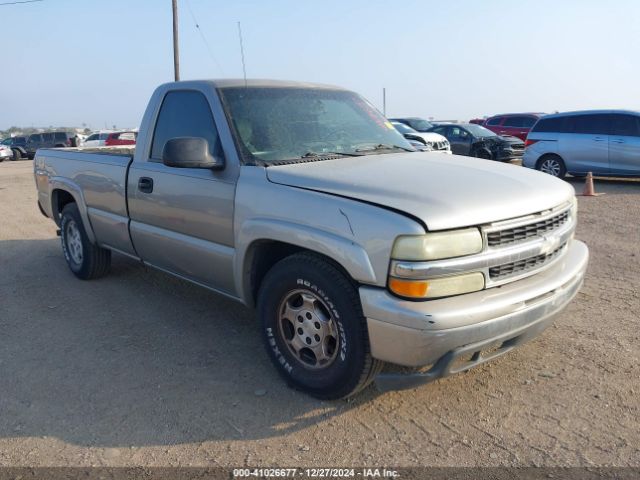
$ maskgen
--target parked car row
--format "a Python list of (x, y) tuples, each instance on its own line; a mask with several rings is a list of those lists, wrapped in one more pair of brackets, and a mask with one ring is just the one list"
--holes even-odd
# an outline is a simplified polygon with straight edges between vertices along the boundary
[(451, 149), (454, 154), (470, 156), (491, 160), (508, 161), (522, 156), (525, 144), (520, 139), (513, 137), (503, 137), (479, 125), (468, 123), (466, 124), (447, 124), (435, 126), (431, 131), (442, 135), (447, 138), (451, 145)]
[[(575, 176), (584, 176), (588, 172), (602, 176), (640, 176), (640, 112), (618, 110), (599, 110), (572, 112), (548, 115), (540, 113), (501, 114), (484, 119), (475, 119), (467, 123), (430, 122), (418, 117), (391, 118), (388, 122), (417, 150), (439, 152), (476, 157), (489, 160), (508, 161), (522, 158), (524, 166), (561, 178), (568, 173)], [(63, 131), (55, 131), (8, 138), (1, 142), (0, 161), (7, 159), (33, 158), (37, 149), (79, 146), (90, 147), (136, 145), (137, 131), (95, 132), (78, 145), (79, 139), (76, 134)]]
[(390, 122), (397, 131), (402, 134), (405, 138), (411, 142), (416, 142), (426, 147), (427, 150), (434, 151), (440, 151), (451, 154), (451, 149), (449, 141), (443, 136), (437, 133), (428, 131), (420, 132), (414, 129), (408, 125), (399, 121), (391, 120)]
[(19, 160), (23, 158), (33, 159), (36, 151), (40, 148), (60, 148), (77, 146), (76, 134), (64, 131), (55, 131), (53, 132), (37, 133), (26, 136), (18, 136), (5, 139), (1, 143), (12, 151), (11, 159), (15, 160)]
[(488, 129), (474, 123), (460, 124), (439, 122), (433, 123), (418, 117), (406, 117), (389, 119), (392, 125), (409, 140), (419, 140), (430, 146), (432, 150), (439, 150), (460, 155), (472, 156), (491, 160), (508, 161), (522, 157), (525, 146), (524, 142), (519, 138), (499, 135)]
[(432, 122), (417, 117), (395, 118), (390, 121), (407, 139), (414, 139), (419, 135), (435, 133), (447, 138), (447, 147), (453, 154), (471, 156), (486, 159), (505, 161), (522, 158), (522, 165), (563, 179), (567, 173), (578, 177), (585, 176), (589, 171), (598, 176), (640, 177), (640, 112), (621, 110), (593, 110), (559, 113), (555, 114), (527, 113), (499, 114), (485, 119), (473, 119), (468, 123)]
[(111, 146), (128, 145), (135, 145), (137, 137), (137, 132), (133, 131), (120, 131), (116, 132), (111, 131), (107, 132), (98, 132), (91, 134), (80, 146), (87, 147)]
[(0, 142), (0, 162), (6, 159), (19, 160), (23, 158), (33, 159), (37, 150), (41, 148), (59, 148), (85, 146), (86, 147), (136, 145), (137, 131), (98, 132), (87, 137), (83, 142), (80, 136), (73, 132), (61, 131), (52, 131), (54, 132), (35, 133), (28, 136), (17, 136), (8, 138)]

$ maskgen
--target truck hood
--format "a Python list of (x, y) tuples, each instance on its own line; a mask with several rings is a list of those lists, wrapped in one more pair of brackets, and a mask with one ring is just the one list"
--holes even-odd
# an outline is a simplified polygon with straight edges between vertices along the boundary
[(271, 166), (266, 169), (268, 180), (274, 183), (332, 194), (367, 202), (400, 211), (419, 219), (431, 230), (441, 230), (483, 224), (525, 215), (552, 208), (570, 200), (576, 194), (570, 185), (549, 175), (522, 167), (479, 159), (431, 152), (427, 153), (407, 153), (371, 155), (275, 166)]

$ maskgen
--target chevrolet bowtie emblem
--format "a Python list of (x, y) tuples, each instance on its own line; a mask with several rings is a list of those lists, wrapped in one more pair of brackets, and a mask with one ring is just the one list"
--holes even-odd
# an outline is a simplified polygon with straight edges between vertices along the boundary
[(554, 252), (558, 247), (560, 242), (560, 238), (556, 237), (543, 236), (543, 243), (541, 249), (541, 254), (548, 254)]

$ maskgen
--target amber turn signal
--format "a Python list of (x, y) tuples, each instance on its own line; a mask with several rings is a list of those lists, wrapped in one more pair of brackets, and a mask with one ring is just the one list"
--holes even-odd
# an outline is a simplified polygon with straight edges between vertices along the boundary
[(425, 280), (406, 280), (390, 277), (388, 285), (390, 290), (397, 295), (409, 298), (424, 298), (427, 294), (429, 286), (429, 282)]

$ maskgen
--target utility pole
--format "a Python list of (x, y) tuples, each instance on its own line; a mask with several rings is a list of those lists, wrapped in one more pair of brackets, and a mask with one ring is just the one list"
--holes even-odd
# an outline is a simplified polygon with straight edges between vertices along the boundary
[(383, 114), (386, 118), (386, 89), (387, 88), (383, 87)]
[(175, 81), (180, 81), (179, 66), (179, 57), (178, 34), (178, 17), (177, 0), (172, 0), (173, 22), (173, 44), (174, 66), (174, 75)]

